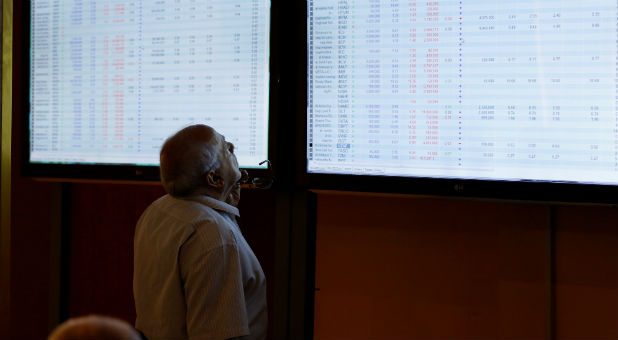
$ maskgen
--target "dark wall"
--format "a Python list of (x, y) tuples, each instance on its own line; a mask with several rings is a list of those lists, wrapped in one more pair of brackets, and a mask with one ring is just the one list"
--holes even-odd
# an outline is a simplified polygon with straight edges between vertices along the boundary
[(132, 290), (133, 256), (133, 237), (135, 225), (142, 211), (154, 200), (164, 194), (163, 190), (158, 186), (87, 184), (73, 184), (71, 202), (69, 281), (68, 311), (70, 317), (94, 313), (113, 315), (134, 323), (135, 319)]
[(365, 339), (412, 338), (435, 339), (508, 339), (575, 338), (618, 339), (618, 215), (616, 207), (568, 206), (505, 202), (484, 202), (431, 198), (322, 192), (318, 197), (315, 324), (315, 337), (322, 339)]
[[(383, 197), (320, 193), (318, 201), (315, 338), (545, 338), (550, 331), (558, 338), (616, 338), (618, 334), (618, 215), (614, 207), (556, 207), (554, 213), (555, 243), (553, 268), (550, 261), (549, 224), (550, 208), (542, 205), (407, 197)], [(70, 316), (97, 313), (114, 315), (133, 322), (134, 316), (131, 287), (133, 229), (141, 211), (163, 192), (156, 186), (95, 184), (73, 184), (72, 192), (70, 279), (68, 302)], [(11, 338), (44, 338), (48, 331), (50, 292), (50, 248), (55, 185), (15, 177), (13, 208)], [(243, 192), (242, 218), (243, 230), (271, 279), (274, 259), (274, 225), (268, 216), (272, 214), (268, 192)], [(269, 285), (269, 297), (272, 302), (273, 285)]]
[(50, 261), (52, 250), (50, 246), (51, 242), (53, 203), (50, 199), (52, 195), (52, 185), (47, 183), (36, 183), (30, 180), (15, 177), (12, 182), (11, 231), (11, 243), (10, 260), (11, 264), (10, 281), (10, 315), (1, 317), (9, 318), (9, 329), (2, 333), (7, 334), (14, 339), (28, 339), (45, 338), (48, 330), (51, 277), (54, 274), (50, 272), (51, 265)]
[[(71, 317), (96, 313), (115, 316), (132, 323), (135, 319), (132, 290), (133, 250), (134, 227), (142, 211), (153, 201), (165, 193), (159, 186), (151, 185), (107, 184), (77, 184), (64, 185), (40, 182), (14, 175), (13, 186), (11, 261), (11, 300), (9, 337), (28, 339), (45, 338), (61, 310)], [(269, 191), (242, 191), (240, 226), (259, 259), (267, 276), (269, 306), (273, 306), (275, 235), (273, 193)], [(67, 237), (63, 245), (65, 254), (69, 255), (65, 263), (68, 276), (61, 279), (60, 267), (50, 259), (54, 256), (52, 244), (54, 224), (59, 222), (60, 204), (54, 201), (60, 199), (62, 195), (69, 196), (70, 212)], [(55, 279), (62, 280), (66, 293), (58, 304), (50, 307), (62, 288), (53, 285)], [(271, 307), (269, 316), (273, 320)]]

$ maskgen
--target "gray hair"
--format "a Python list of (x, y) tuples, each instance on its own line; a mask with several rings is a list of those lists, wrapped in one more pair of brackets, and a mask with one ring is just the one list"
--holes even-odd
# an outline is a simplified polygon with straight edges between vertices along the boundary
[(218, 158), (219, 150), (216, 149), (217, 143), (214, 142), (215, 134), (214, 129), (205, 125), (192, 125), (181, 130), (166, 140), (162, 147), (160, 154), (160, 167), (161, 183), (168, 194), (175, 197), (183, 197), (190, 196), (204, 186), (205, 180), (204, 174), (212, 170), (217, 170), (220, 166)]

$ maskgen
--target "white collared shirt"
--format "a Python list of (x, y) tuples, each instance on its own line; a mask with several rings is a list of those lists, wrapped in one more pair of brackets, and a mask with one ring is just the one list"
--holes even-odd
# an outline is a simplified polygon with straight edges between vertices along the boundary
[(150, 205), (144, 212), (137, 224), (134, 243), (134, 266), (133, 289), (137, 315), (136, 326), (148, 339), (207, 339), (211, 338), (220, 339), (235, 337), (262, 338), (266, 336), (267, 320), (265, 276), (259, 263), (236, 223), (235, 216), (239, 216), (238, 209), (223, 202), (207, 196), (198, 196), (180, 199), (165, 195)]

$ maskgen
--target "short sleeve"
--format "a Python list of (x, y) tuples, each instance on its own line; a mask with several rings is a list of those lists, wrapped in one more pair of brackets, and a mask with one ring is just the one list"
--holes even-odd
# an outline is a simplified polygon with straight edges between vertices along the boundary
[(243, 336), (250, 334), (243, 288), (242, 273), (238, 248), (236, 244), (228, 242), (209, 249), (203, 235), (198, 232), (192, 235), (181, 247), (179, 257), (179, 267), (185, 295), (186, 309), (187, 334), (189, 339), (224, 339)]

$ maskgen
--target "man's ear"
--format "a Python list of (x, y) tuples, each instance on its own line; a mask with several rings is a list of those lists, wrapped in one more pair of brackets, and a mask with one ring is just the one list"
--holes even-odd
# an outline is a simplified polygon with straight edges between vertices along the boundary
[(219, 174), (218, 170), (212, 170), (206, 173), (206, 182), (209, 186), (218, 188), (222, 188), (224, 185), (224, 181), (222, 177)]

